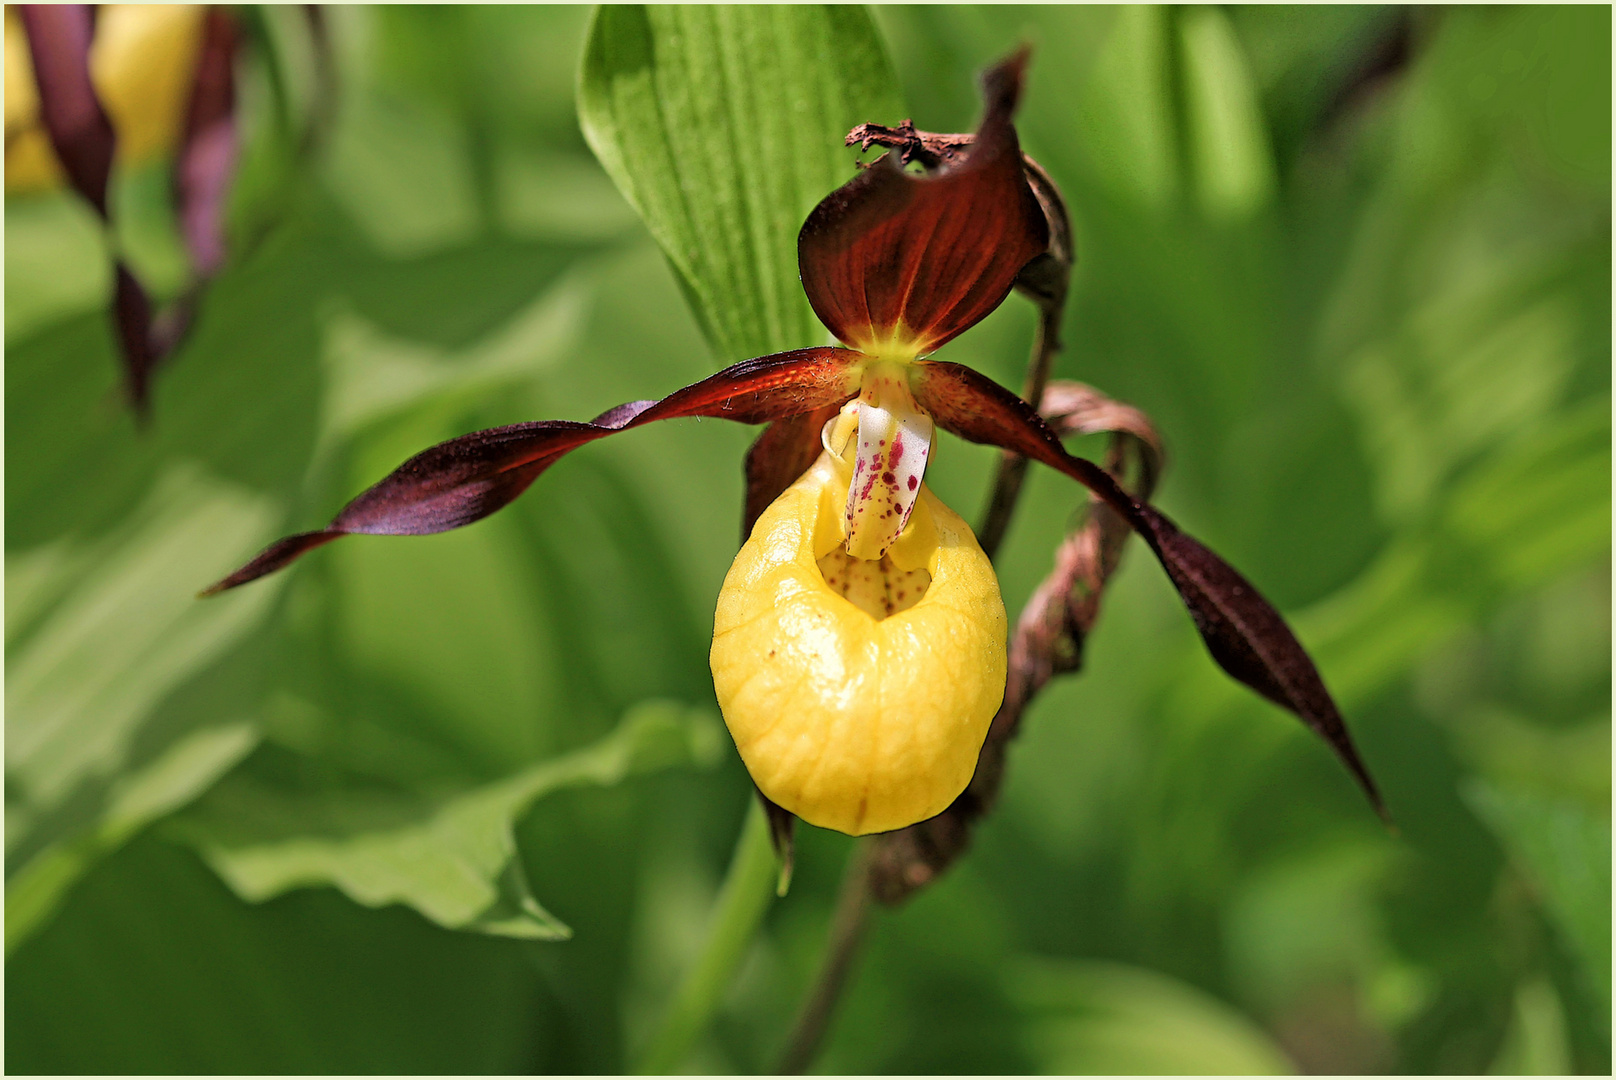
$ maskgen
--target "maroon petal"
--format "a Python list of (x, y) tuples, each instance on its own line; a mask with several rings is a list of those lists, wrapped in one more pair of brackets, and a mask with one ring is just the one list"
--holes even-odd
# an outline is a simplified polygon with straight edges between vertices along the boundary
[(1242, 575), (1148, 504), (1134, 500), (1101, 467), (1067, 453), (1056, 435), (1023, 399), (969, 368), (951, 363), (924, 363), (922, 375), (915, 380), (916, 397), (942, 427), (970, 441), (998, 446), (1047, 464), (1086, 485), (1122, 515), (1154, 551), (1184, 601), (1213, 658), (1229, 674), (1296, 715), (1329, 744), (1383, 817), (1387, 817), (1383, 802), (1316, 667), (1279, 614)]
[(248, 564), (203, 592), (207, 596), (240, 585), (284, 567), (304, 552), (346, 534), (421, 535), (442, 532), (480, 520), (511, 502), (561, 456), (585, 443), (656, 420), (699, 415), (756, 424), (844, 402), (856, 391), (855, 363), (863, 359), (858, 353), (821, 346), (744, 361), (658, 401), (638, 401), (615, 407), (588, 423), (565, 421), (526, 422), (472, 433), (440, 444), (412, 457), (387, 477), (351, 501), (325, 530), (291, 536), (270, 546)]
[(115, 134), (90, 80), (89, 53), (93, 32), (92, 6), (79, 4), (50, 5), (34, 4), (20, 6), (38, 88), (41, 114), (48, 136), (72, 186), (93, 205), (104, 220), (107, 216), (107, 189), (115, 146)]
[(1023, 51), (988, 72), (983, 81), (987, 112), (966, 158), (929, 176), (909, 175), (891, 154), (830, 195), (811, 212), (799, 236), (799, 266), (805, 290), (817, 315), (841, 341), (873, 353), (895, 337), (913, 343), (919, 355), (929, 353), (979, 321), (1003, 301), (1021, 269), (1048, 246), (1048, 225), (1024, 175), (1020, 148), (1011, 118), (1018, 99), (1027, 53)]
[(205, 278), (216, 275), (225, 256), (223, 229), (226, 197), (239, 152), (234, 112), (234, 65), (238, 37), (232, 20), (220, 7), (213, 7), (206, 14), (196, 72), (188, 105), (180, 153), (176, 161), (175, 184), (179, 220), (196, 275)]

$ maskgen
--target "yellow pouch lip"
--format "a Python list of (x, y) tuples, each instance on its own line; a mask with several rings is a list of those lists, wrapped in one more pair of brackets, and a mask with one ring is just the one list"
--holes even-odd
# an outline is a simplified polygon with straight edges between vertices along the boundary
[(843, 511), (849, 468), (829, 450), (761, 516), (719, 593), (711, 658), (718, 701), (747, 768), (766, 796), (810, 823), (857, 835), (902, 827), (938, 813), (964, 789), (1004, 689), (1006, 620), (993, 571), (967, 526), (924, 485), (908, 525), (887, 555), (900, 569), (927, 569), (933, 581), (915, 606), (878, 620), (826, 586), (816, 562), (844, 541)]

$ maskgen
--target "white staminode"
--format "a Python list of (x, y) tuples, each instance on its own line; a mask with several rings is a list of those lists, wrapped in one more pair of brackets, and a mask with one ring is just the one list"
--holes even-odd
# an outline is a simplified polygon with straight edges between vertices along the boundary
[(848, 553), (858, 559), (878, 560), (898, 538), (918, 497), (929, 455), (934, 426), (931, 417), (916, 404), (908, 386), (907, 365), (890, 361), (874, 361), (866, 368), (857, 405), (858, 429), (855, 437), (853, 471), (845, 512)]

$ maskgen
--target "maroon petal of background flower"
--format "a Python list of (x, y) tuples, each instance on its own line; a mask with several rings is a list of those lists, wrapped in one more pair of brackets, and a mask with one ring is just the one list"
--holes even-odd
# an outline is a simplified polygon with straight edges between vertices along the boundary
[(1183, 532), (1153, 507), (1130, 497), (1101, 467), (1068, 454), (1055, 434), (1023, 399), (969, 368), (949, 363), (927, 362), (915, 384), (916, 397), (942, 427), (969, 441), (994, 445), (1045, 463), (1089, 487), (1128, 521), (1154, 551), (1188, 609), (1211, 655), (1228, 674), (1297, 716), (1330, 745), (1384, 819), (1390, 820), (1375, 784), (1359, 756), (1341, 716), (1313, 662), (1277, 611), (1248, 581), (1213, 552)]
[(234, 66), (239, 39), (232, 18), (219, 7), (212, 7), (205, 16), (200, 54), (188, 104), (181, 150), (177, 156), (174, 181), (179, 220), (196, 275), (206, 278), (216, 275), (225, 259), (224, 223), (226, 195), (235, 169), (239, 148), (235, 119)]
[(47, 134), (72, 186), (106, 219), (107, 213), (107, 189), (116, 142), (114, 131), (94, 89), (89, 72), (89, 52), (94, 30), (92, 6), (79, 4), (31, 4), (19, 6), (39, 93), (40, 112)]
[(744, 361), (658, 401), (637, 401), (618, 406), (588, 422), (548, 421), (522, 423), (476, 432), (446, 441), (412, 457), (391, 474), (350, 502), (324, 530), (294, 535), (272, 544), (245, 566), (204, 591), (209, 596), (256, 579), (281, 568), (309, 550), (347, 534), (422, 535), (442, 532), (481, 520), (511, 502), (560, 457), (585, 443), (656, 420), (695, 416), (727, 419), (752, 425), (844, 403), (857, 391), (853, 366), (864, 358), (858, 353), (836, 347), (816, 347)]
[(891, 154), (824, 199), (810, 214), (799, 235), (799, 265), (804, 288), (817, 315), (839, 339), (858, 349), (902, 328), (919, 339), (921, 354), (929, 353), (982, 319), (1002, 302), (1023, 267), (1048, 247), (1048, 223), (1025, 178), (1017, 135), (1010, 120), (1019, 96), (1027, 53), (1025, 49), (984, 75), (985, 117), (965, 159), (928, 176), (909, 175)]
[[(53, 149), (72, 187), (90, 203), (104, 222), (110, 222), (107, 194), (117, 138), (90, 78), (89, 55), (94, 30), (93, 11), (89, 5), (21, 5), (20, 14), (26, 34), (39, 95), (41, 117)], [(122, 260), (114, 257), (114, 291), (110, 312), (117, 329), (129, 397), (142, 419), (147, 414), (150, 374), (162, 351), (153, 332), (153, 305), (145, 289)]]

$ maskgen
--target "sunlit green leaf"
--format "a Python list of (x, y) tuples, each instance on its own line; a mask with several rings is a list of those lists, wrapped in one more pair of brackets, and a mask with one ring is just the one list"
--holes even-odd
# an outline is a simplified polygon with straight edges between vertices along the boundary
[(173, 825), (242, 898), (257, 902), (297, 888), (331, 884), (364, 906), (405, 903), (440, 925), (506, 936), (556, 940), (571, 932), (534, 900), (517, 856), (512, 824), (536, 798), (573, 786), (617, 784), (634, 773), (693, 763), (710, 763), (717, 751), (717, 732), (705, 714), (654, 701), (631, 710), (614, 734), (589, 748), (538, 764), (497, 783), (446, 799), (428, 800), (392, 792), (351, 787), (330, 791), (290, 792), (240, 773), (221, 785)]
[(1566, 1075), (1573, 1072), (1568, 1043), (1564, 1011), (1552, 985), (1545, 979), (1535, 979), (1522, 984), (1516, 992), (1512, 1020), (1503, 1045), (1488, 1071), (1492, 1075)]
[(63, 191), (6, 201), (5, 331), (9, 342), (61, 316), (102, 306), (111, 291), (111, 268), (104, 241), (92, 210), (77, 195)]
[(329, 376), (325, 416), (328, 439), (351, 436), (370, 423), (425, 401), (463, 403), (484, 398), (503, 385), (529, 380), (557, 364), (575, 346), (588, 299), (588, 291), (579, 281), (570, 279), (541, 294), (502, 325), (464, 349), (448, 350), (391, 335), (354, 313), (337, 312), (327, 325), (323, 359)]
[(223, 598), (223, 603), (197, 603), (196, 590), (247, 555), (278, 517), (273, 502), (213, 479), (193, 467), (175, 466), (126, 527), (99, 545), (89, 560), (69, 551), (60, 557), (64, 565), (83, 565), (52, 609), (8, 655), (6, 757), (10, 791), (37, 807), (52, 807), (85, 779), (115, 775), (125, 762), (142, 720), (167, 693), (225, 652), (260, 621), (274, 597), (275, 587)]
[(610, 6), (599, 7), (586, 47), (579, 87), (579, 115), (587, 139), (609, 174), (642, 216), (682, 281), (715, 351), (724, 362), (824, 341), (825, 333), (814, 318), (799, 284), (795, 240), (809, 209), (852, 175), (852, 154), (841, 145), (846, 132), (861, 122), (895, 123), (901, 118), (893, 74), (881, 38), (862, 7)]

